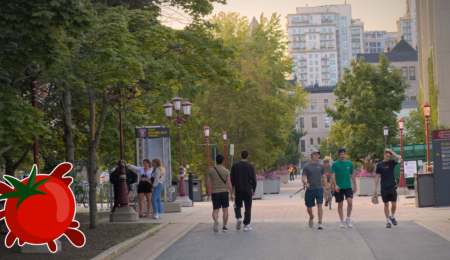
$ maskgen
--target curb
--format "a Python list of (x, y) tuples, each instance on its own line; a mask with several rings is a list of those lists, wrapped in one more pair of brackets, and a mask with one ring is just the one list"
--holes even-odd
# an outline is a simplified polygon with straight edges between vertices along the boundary
[(119, 244), (108, 249), (102, 253), (93, 258), (90, 259), (93, 260), (109, 260), (115, 258), (129, 249), (134, 246), (138, 244), (149, 236), (149, 234), (153, 233), (162, 229), (169, 225), (169, 223), (161, 223), (161, 224), (136, 236), (129, 239)]
[(161, 247), (154, 252), (153, 254), (146, 258), (144, 259), (147, 260), (154, 260), (157, 258), (165, 251), (170, 247), (177, 241), (181, 238), (198, 225), (198, 223), (193, 223), (195, 224), (191, 224), (184, 229), (174, 237), (171, 239)]

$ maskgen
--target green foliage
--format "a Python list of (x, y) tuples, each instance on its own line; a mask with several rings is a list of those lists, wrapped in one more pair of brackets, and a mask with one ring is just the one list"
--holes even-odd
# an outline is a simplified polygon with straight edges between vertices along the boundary
[(417, 110), (410, 111), (409, 116), (404, 119), (405, 120), (404, 127), (404, 133), (403, 135), (404, 139), (404, 143), (405, 145), (421, 143), (426, 143), (426, 129), (425, 120), (421, 109), (417, 109)]
[(404, 92), (408, 86), (402, 78), (400, 70), (389, 67), (389, 61), (383, 52), (380, 56), (380, 63), (375, 67), (365, 62), (363, 58), (357, 63), (353, 60), (350, 65), (351, 69), (346, 68), (343, 77), (334, 92), (337, 97), (335, 105), (336, 109), (327, 108), (326, 112), (337, 123), (331, 127), (330, 134), (330, 141), (341, 147), (345, 147), (350, 160), (357, 161), (361, 158), (366, 157), (368, 153), (373, 153), (375, 158), (383, 155), (384, 141), (383, 128), (385, 125), (389, 127), (388, 144), (397, 136), (397, 125), (395, 112), (400, 112), (402, 101), (405, 99)]
[(435, 84), (434, 77), (434, 68), (433, 55), (433, 51), (434, 50), (430, 49), (430, 55), (428, 59), (428, 95), (429, 103), (431, 107), (431, 113), (429, 121), (431, 126), (434, 127), (438, 125), (438, 86), (436, 82)]
[(284, 153), (279, 153), (278, 158), (272, 166), (276, 168), (291, 164), (296, 165), (298, 164), (301, 157), (301, 155), (299, 151), (299, 143), (301, 138), (307, 134), (302, 130), (298, 131), (294, 127), (291, 133), (290, 133)]

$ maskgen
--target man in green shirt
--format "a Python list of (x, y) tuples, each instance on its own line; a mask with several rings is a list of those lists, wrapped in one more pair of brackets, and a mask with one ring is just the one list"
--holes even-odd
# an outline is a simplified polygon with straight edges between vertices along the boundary
[[(334, 182), (336, 203), (338, 203), (338, 212), (341, 220), (340, 225), (341, 229), (345, 227), (345, 223), (350, 227), (352, 227), (351, 219), (350, 218), (352, 210), (352, 203), (353, 193), (357, 191), (357, 187), (356, 180), (355, 176), (353, 172), (353, 166), (352, 162), (346, 159), (346, 151), (344, 148), (340, 148), (338, 152), (339, 160), (334, 162), (331, 168), (332, 178), (333, 184)], [(343, 207), (344, 195), (347, 202), (347, 218), (344, 223)], [(352, 187), (351, 180), (352, 178), (353, 184), (353, 190)]]

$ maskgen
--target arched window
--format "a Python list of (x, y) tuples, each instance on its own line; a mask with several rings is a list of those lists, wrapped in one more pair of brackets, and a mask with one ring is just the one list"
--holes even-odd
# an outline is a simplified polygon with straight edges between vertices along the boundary
[(316, 99), (312, 99), (311, 102), (311, 110), (317, 110), (317, 103)]
[(320, 145), (321, 140), (319, 136), (317, 139), (317, 143)]
[(313, 142), (313, 138), (310, 138), (310, 145), (313, 145), (314, 141)]
[(329, 103), (328, 99), (324, 99), (324, 108), (325, 108), (329, 107)]

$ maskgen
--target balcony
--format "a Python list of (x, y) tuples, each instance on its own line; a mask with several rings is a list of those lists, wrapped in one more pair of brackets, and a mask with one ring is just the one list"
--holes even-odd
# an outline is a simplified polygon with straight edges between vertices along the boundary
[(333, 31), (329, 32), (331, 31), (320, 31), (320, 34), (333, 34), (334, 32)]
[(360, 42), (360, 39), (352, 39), (352, 42)]
[(303, 65), (301, 64), (297, 66), (301, 68), (307, 67), (306, 63), (305, 62)]
[(334, 41), (334, 38), (328, 39), (330, 38), (326, 39), (319, 39), (322, 41)]
[(322, 62), (321, 66), (324, 67), (329, 67), (331, 65), (327, 64), (323, 64)]
[(327, 56), (322, 56), (321, 59), (324, 60), (328, 60), (330, 58)]
[(352, 31), (351, 35), (360, 35), (360, 32), (357, 33), (353, 32)]

